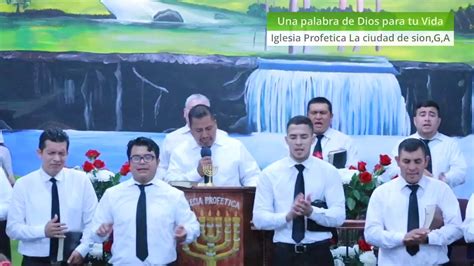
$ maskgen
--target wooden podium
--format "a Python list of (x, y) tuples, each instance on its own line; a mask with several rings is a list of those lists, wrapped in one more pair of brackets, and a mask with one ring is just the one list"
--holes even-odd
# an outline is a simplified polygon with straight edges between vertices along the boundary
[(214, 266), (237, 265), (264, 265), (264, 233), (260, 231), (251, 230), (251, 224), (252, 214), (255, 192), (255, 188), (251, 187), (194, 187), (192, 188), (179, 188), (185, 192), (185, 195), (200, 224), (201, 233), (199, 238), (191, 244), (178, 247), (178, 265)]

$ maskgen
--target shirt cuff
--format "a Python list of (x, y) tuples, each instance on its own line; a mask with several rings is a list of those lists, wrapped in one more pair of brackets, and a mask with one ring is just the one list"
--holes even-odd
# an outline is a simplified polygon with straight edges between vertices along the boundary
[(312, 207), (313, 210), (311, 214), (308, 218), (314, 221), (317, 221), (318, 216), (320, 215), (324, 215), (326, 211), (326, 209), (313, 206)]
[[(77, 247), (76, 247), (75, 251), (79, 252), (83, 258), (84, 259), (89, 252), (90, 249), (88, 245), (86, 244), (82, 243)], [(92, 245), (92, 242), (91, 243)]]
[(404, 245), (403, 239), (404, 239), (406, 233), (395, 233), (393, 236), (393, 241), (394, 239), (395, 243), (397, 243), (401, 245)]
[(45, 230), (45, 226), (33, 226), (32, 230), (33, 234), (35, 237), (36, 238), (46, 238)]

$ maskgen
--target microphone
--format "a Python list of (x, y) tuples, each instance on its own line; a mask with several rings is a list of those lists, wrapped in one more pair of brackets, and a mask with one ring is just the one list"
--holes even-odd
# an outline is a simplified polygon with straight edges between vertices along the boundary
[[(201, 157), (211, 156), (212, 154), (212, 152), (210, 148), (208, 147), (204, 147), (204, 145), (201, 149)], [(205, 173), (208, 171), (204, 171), (204, 168), (203, 170), (205, 174), (204, 177), (204, 182), (205, 184), (209, 183), (210, 178), (211, 178), (210, 176)]]

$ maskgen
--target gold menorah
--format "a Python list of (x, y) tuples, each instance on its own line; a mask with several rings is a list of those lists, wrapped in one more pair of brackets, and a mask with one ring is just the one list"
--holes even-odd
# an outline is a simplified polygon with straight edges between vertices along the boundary
[[(219, 210), (216, 211), (216, 215), (214, 218), (210, 209), (207, 216), (203, 215), (205, 211), (201, 210), (199, 219), (201, 234), (199, 238), (191, 244), (193, 251), (187, 243), (183, 247), (183, 251), (188, 255), (205, 261), (207, 266), (216, 266), (218, 261), (230, 257), (238, 252), (240, 248), (240, 219), (235, 212), (234, 217), (230, 217), (227, 211), (225, 217), (222, 217)], [(222, 229), (224, 226), (224, 234), (222, 234)]]
[(204, 175), (208, 176), (209, 178), (209, 182), (204, 186), (213, 186), (213, 176), (217, 174), (218, 168), (217, 166), (213, 166), (212, 164), (208, 165), (203, 166), (203, 171)]

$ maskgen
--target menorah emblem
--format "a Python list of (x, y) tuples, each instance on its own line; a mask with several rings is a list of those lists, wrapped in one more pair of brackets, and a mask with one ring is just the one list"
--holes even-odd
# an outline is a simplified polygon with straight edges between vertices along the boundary
[(213, 166), (212, 164), (208, 165), (203, 166), (203, 171), (204, 175), (209, 177), (209, 182), (206, 184), (204, 185), (209, 186), (213, 186), (213, 176), (217, 174), (218, 168), (217, 166)]
[[(207, 266), (216, 266), (218, 261), (228, 258), (236, 254), (240, 248), (240, 218), (236, 212), (232, 218), (227, 211), (225, 217), (222, 217), (219, 210), (216, 211), (216, 216), (213, 217), (210, 209), (207, 216), (204, 215), (204, 211), (202, 209), (198, 218), (200, 225), (201, 234), (199, 238), (189, 245), (183, 245), (183, 251), (188, 255), (205, 261)], [(222, 228), (224, 228), (224, 234), (222, 234)]]

